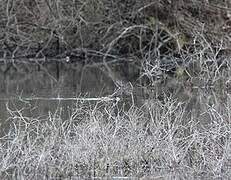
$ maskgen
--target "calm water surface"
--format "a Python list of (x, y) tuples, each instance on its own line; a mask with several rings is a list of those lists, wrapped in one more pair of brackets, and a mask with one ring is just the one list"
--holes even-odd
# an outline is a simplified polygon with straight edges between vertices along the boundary
[[(29, 117), (39, 117), (47, 115), (49, 113), (57, 112), (57, 108), (63, 119), (68, 119), (71, 113), (71, 109), (75, 106), (76, 100), (49, 100), (49, 98), (55, 98), (60, 97), (64, 98), (83, 97), (104, 97), (112, 94), (119, 88), (114, 85), (111, 79), (98, 69), (93, 68), (85, 69), (78, 68), (72, 69), (68, 67), (61, 69), (59, 73), (59, 78), (57, 78), (57, 71), (51, 69), (41, 70), (38, 71), (36, 66), (31, 66), (28, 73), (17, 71), (13, 71), (6, 75), (1, 74), (0, 83), (0, 122), (2, 127), (7, 127), (7, 120), (13, 111), (20, 110), (25, 115)], [(188, 112), (197, 114), (199, 117), (208, 104), (218, 106), (221, 110), (227, 102), (229, 95), (223, 88), (217, 90), (207, 88), (193, 87), (188, 88), (181, 82), (175, 79), (169, 79), (167, 83), (157, 84), (151, 88), (142, 88), (136, 85), (132, 87), (133, 98), (129, 93), (124, 96), (122, 92), (122, 103), (132, 104), (132, 98), (137, 106), (141, 105), (149, 99), (154, 99), (158, 98), (160, 100), (166, 96), (173, 98), (180, 102), (184, 103)], [(33, 97), (38, 98), (38, 97), (47, 98), (46, 100), (39, 100), (37, 99), (33, 100)], [(1, 136), (5, 132), (7, 128), (1, 128)], [(28, 101), (23, 100), (25, 98), (32, 98)]]

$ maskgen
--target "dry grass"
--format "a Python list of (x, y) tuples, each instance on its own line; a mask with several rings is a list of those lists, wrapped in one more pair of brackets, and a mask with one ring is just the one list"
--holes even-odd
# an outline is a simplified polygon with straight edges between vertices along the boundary
[(231, 158), (231, 142), (230, 109), (231, 100), (229, 95), (227, 101), (222, 104), (215, 100), (212, 105), (205, 97), (200, 96), (196, 105), (198, 109), (189, 105), (191, 101), (182, 103), (171, 97), (165, 97), (162, 101), (155, 99), (146, 100), (140, 109), (134, 105), (127, 108), (123, 105), (105, 101), (89, 104), (80, 101), (76, 102), (75, 106), (71, 111), (71, 115), (68, 120), (62, 120), (59, 108), (55, 113), (50, 113), (45, 117), (40, 117), (34, 118), (25, 116), (23, 109), (8, 109), (10, 116), (8, 120), (11, 124), (8, 134), (1, 138), (0, 153), (0, 175), (2, 179), (32, 179), (30, 178), (45, 179), (85, 178), (102, 177), (157, 177), (166, 179), (179, 178), (187, 179), (204, 178), (220, 178), (225, 179), (231, 176), (230, 172)]

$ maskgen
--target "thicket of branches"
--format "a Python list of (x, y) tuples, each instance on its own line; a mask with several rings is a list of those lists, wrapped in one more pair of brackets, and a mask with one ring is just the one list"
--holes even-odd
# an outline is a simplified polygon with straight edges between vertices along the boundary
[(216, 0), (160, 0), (144, 0), (140, 1), (136, 0), (58, 0), (3, 0), (0, 4), (0, 57), (25, 57), (74, 56), (85, 58), (89, 55), (92, 56), (131, 57), (141, 59), (170, 54), (175, 56), (176, 55), (192, 52), (197, 47), (202, 45), (195, 40), (198, 34), (203, 34), (202, 41), (209, 43), (216, 50), (217, 45), (222, 42), (222, 48), (228, 52), (227, 48), (230, 44), (230, 38), (229, 33), (231, 29), (231, 4), (229, 0), (218, 1)]

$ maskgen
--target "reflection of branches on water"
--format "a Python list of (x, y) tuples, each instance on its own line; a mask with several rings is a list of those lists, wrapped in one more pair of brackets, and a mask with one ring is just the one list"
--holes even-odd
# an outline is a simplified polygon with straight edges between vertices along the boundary
[(58, 79), (55, 78), (48, 70), (48, 69), (39, 63), (37, 62), (38, 65), (40, 69), (46, 73), (50, 78), (56, 82), (58, 82)]

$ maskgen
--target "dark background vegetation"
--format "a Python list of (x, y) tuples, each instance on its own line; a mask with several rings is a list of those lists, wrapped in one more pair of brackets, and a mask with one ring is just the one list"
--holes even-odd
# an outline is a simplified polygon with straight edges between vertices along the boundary
[(63, 57), (70, 56), (71, 60), (89, 62), (89, 59), (98, 62), (102, 61), (102, 57), (108, 57), (118, 59), (122, 57), (131, 58), (133, 62), (139, 63), (146, 58), (154, 59), (165, 55), (178, 56), (184, 54), (194, 53), (195, 49), (202, 45), (194, 38), (203, 33), (203, 40), (211, 44), (214, 51), (217, 50), (219, 43), (223, 42), (222, 49), (222, 53), (229, 53), (231, 24), (231, 4), (229, 0), (155, 0), (87, 0), (83, 1), (79, 0), (63, 0), (59, 1), (53, 0), (2, 0), (0, 6), (0, 58), (7, 58), (30, 57)]

